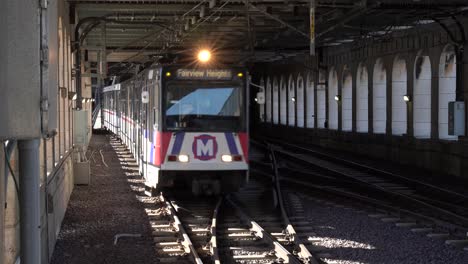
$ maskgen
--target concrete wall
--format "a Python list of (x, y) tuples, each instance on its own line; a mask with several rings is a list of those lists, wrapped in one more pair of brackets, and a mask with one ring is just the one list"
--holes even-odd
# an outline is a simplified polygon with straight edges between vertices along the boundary
[[(50, 56), (55, 58), (49, 61), (50, 74), (54, 75), (57, 81), (49, 95), (56, 101), (56, 105), (51, 105), (49, 111), (54, 113), (55, 120), (49, 120), (57, 126), (57, 134), (49, 134), (48, 138), (41, 139), (40, 150), (40, 195), (41, 217), (41, 263), (48, 263), (54, 249), (55, 244), (73, 187), (74, 182), (73, 175), (73, 161), (71, 153), (73, 149), (72, 134), (73, 122), (71, 113), (76, 104), (71, 95), (75, 90), (75, 81), (72, 77), (73, 59), (71, 51), (71, 44), (74, 27), (70, 25), (68, 1), (62, 0), (49, 0), (48, 11), (52, 27), (49, 31), (52, 50)], [(4, 173), (5, 159), (3, 152), (3, 146), (0, 146), (0, 195), (1, 208), (0, 213), (0, 243), (0, 263), (9, 264), (15, 263), (19, 257), (20, 249), (20, 226), (18, 196), (11, 173)], [(19, 175), (18, 170), (18, 156), (17, 149), (14, 149), (10, 159), (10, 163), (18, 180)], [(91, 116), (91, 103), (84, 103), (84, 108)], [(5, 178), (9, 180), (4, 190)], [(5, 201), (8, 206), (3, 210)]]
[[(73, 187), (73, 164), (71, 156), (67, 156), (55, 169), (53, 174), (49, 175), (47, 181), (41, 181), (40, 191), (41, 197), (41, 211), (42, 263), (48, 263), (49, 258), (52, 254), (60, 227), (62, 222)], [(12, 264), (16, 262), (20, 252), (20, 223), (18, 198), (14, 182), (11, 173), (8, 176), (8, 183), (6, 187), (6, 200), (7, 206), (5, 210), (4, 221), (4, 229), (1, 230), (4, 232), (3, 247), (3, 255), (2, 259), (4, 264)], [(15, 149), (10, 158), (10, 163), (13, 169), (16, 179), (18, 179), (19, 174), (18, 170), (17, 149)], [(0, 156), (2, 160), (0, 167), (5, 166), (4, 162), (3, 149)], [(3, 168), (0, 172), (0, 177), (4, 178)], [(42, 159), (41, 164), (44, 164)]]
[[(314, 83), (313, 98), (314, 102), (314, 113), (305, 113), (305, 119), (312, 118), (319, 128), (301, 128), (296, 125), (276, 124), (269, 122), (254, 122), (253, 133), (279, 138), (299, 143), (305, 143), (322, 146), (411, 165), (468, 179), (468, 165), (465, 161), (468, 157), (468, 148), (465, 144), (465, 137), (448, 137), (438, 131), (446, 129), (447, 118), (440, 120), (440, 116), (448, 114), (445, 106), (440, 106), (439, 102), (447, 103), (448, 98), (467, 101), (466, 89), (461, 83), (457, 84), (455, 72), (445, 72), (456, 67), (454, 46), (448, 34), (434, 23), (421, 28), (394, 33), (394, 37), (384, 42), (370, 41), (343, 45), (322, 50), (321, 61), (317, 63), (314, 58), (296, 58), (273, 64), (256, 64), (252, 71), (254, 79), (263, 78), (273, 79), (283, 75), (297, 77), (311, 75), (317, 80), (319, 74), (326, 77)], [(351, 81), (352, 93), (346, 92), (346, 98), (351, 98), (352, 124), (349, 132), (349, 124), (344, 125), (344, 120), (349, 119), (350, 103), (336, 102), (333, 96), (340, 95), (343, 101), (343, 89), (348, 88)], [(456, 39), (461, 39), (461, 33), (458, 28), (452, 27)], [(292, 110), (284, 105), (280, 110), (279, 116), (291, 114), (280, 112)], [(403, 103), (403, 92), (411, 97), (411, 102)], [(326, 110), (325, 122), (319, 111), (324, 106)], [(311, 91), (305, 94), (304, 105), (307, 110), (307, 99)], [(468, 28), (468, 21), (463, 21), (465, 28)], [(468, 76), (467, 66), (463, 75)], [(468, 43), (463, 44), (467, 51)], [(267, 105), (259, 107), (271, 108)]]
[[(18, 198), (14, 184), (14, 182), (11, 173), (8, 176), (8, 183), (6, 187), (6, 200), (7, 206), (5, 210), (4, 223), (4, 233), (5, 237), (4, 242), (4, 255), (3, 260), (5, 264), (15, 263), (16, 259), (19, 254), (19, 233), (20, 229), (19, 222), (19, 217)], [(12, 167), (16, 177), (18, 177), (17, 154), (17, 150), (14, 150), (10, 158), (10, 163)], [(1, 179), (5, 179), (4, 170), (0, 171)], [(3, 157), (2, 161), (6, 160)]]

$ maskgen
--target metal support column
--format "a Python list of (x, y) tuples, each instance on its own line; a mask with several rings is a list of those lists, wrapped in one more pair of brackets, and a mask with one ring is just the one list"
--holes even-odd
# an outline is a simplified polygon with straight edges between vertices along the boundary
[[(0, 154), (0, 174), (0, 175), (4, 177), (0, 177), (0, 260), (3, 260), (4, 255), (5, 229), (5, 221), (4, 223), (5, 215), (6, 195), (5, 186), (6, 178), (8, 171), (5, 169), (7, 166), (4, 161), (5, 160), (4, 153), (4, 146), (2, 142), (2, 144)], [(1, 174), (1, 173), (4, 169), (4, 175)]]
[(100, 111), (101, 128), (105, 127), (104, 126), (104, 117), (103, 106), (104, 108), (103, 99), (103, 94), (104, 80), (107, 76), (107, 66), (106, 35), (106, 23), (104, 22), (101, 26), (101, 40), (102, 48), (100, 56), (101, 60), (101, 65), (99, 75), (100, 73), (99, 83), (97, 93), (98, 91), (98, 95)]
[(463, 48), (458, 50), (457, 53), (458, 57), (457, 58), (457, 84), (456, 88), (457, 100), (464, 101), (465, 103), (465, 137), (468, 136), (468, 104), (468, 78), (465, 77), (468, 72), (468, 43), (465, 43)]
[(36, 264), (41, 262), (41, 241), (40, 232), (41, 228), (40, 223), (40, 176), (39, 153), (39, 139), (32, 139), (19, 141), (19, 168), (20, 190), (20, 231), (21, 264)]

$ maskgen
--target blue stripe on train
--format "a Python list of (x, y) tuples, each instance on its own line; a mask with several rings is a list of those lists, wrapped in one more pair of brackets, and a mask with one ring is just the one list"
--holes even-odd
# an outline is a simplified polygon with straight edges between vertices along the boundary
[(155, 140), (155, 136), (156, 132), (154, 132), (152, 136), (153, 138), (150, 149), (150, 159), (149, 159), (152, 164), (154, 161), (154, 152)]
[(237, 155), (239, 154), (238, 151), (235, 141), (235, 139), (233, 135), (233, 133), (226, 132), (225, 135), (228, 145), (230, 152), (233, 155)]
[(174, 143), (171, 154), (174, 155), (178, 155), (180, 152), (182, 147), (183, 139), (184, 141), (185, 132), (179, 132), (175, 134), (175, 138)]

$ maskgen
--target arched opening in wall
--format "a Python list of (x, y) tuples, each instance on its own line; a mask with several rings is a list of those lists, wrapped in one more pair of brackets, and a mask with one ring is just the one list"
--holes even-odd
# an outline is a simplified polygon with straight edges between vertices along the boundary
[(289, 91), (288, 92), (288, 125), (291, 126), (295, 126), (295, 114), (296, 116), (295, 109), (296, 100), (295, 87), (295, 83), (294, 79), (292, 75), (289, 76), (288, 87)]
[(270, 122), (271, 124), (272, 120), (271, 114), (272, 112), (272, 84), (270, 78), (271, 77), (268, 77), (266, 83), (266, 91), (265, 100), (266, 108), (266, 122)]
[(413, 117), (414, 135), (417, 138), (430, 138), (431, 134), (431, 80), (432, 76), (431, 69), (431, 64), (430, 60), (428, 56), (419, 55), (416, 59), (414, 69), (414, 100), (413, 109), (414, 113)]
[(455, 140), (459, 137), (453, 136), (448, 134), (448, 106), (449, 102), (456, 100), (456, 56), (454, 48), (452, 45), (447, 45), (441, 55), (439, 67), (439, 112), (438, 110), (439, 122), (438, 126), (439, 134), (439, 138), (446, 140)]
[(280, 124), (287, 125), (287, 84), (283, 76), (282, 76), (280, 80)]
[(342, 130), (345, 131), (351, 131), (352, 129), (352, 111), (353, 111), (352, 107), (353, 103), (352, 90), (352, 75), (350, 70), (346, 65), (343, 72), (342, 87)]
[(335, 99), (335, 96), (339, 95), (338, 94), (338, 79), (336, 70), (332, 67), (329, 73), (328, 86), (328, 104), (329, 110), (328, 108), (329, 120), (328, 118), (329, 129), (333, 129), (334, 130), (338, 129), (338, 103)]
[[(259, 108), (259, 117), (262, 122), (265, 122), (265, 105), (263, 104), (257, 104)], [(263, 77), (260, 79), (260, 83), (259, 86), (263, 87), (258, 89), (260, 93), (265, 93), (265, 83)]]
[(407, 106), (404, 97), (407, 93), (407, 69), (405, 60), (399, 56), (394, 59), (392, 71), (392, 135), (402, 135), (407, 133)]
[(315, 106), (314, 93), (314, 82), (312, 76), (313, 75), (309, 73), (307, 76), (307, 81), (306, 83), (307, 87), (307, 91), (306, 95), (307, 95), (306, 101), (307, 109), (307, 125), (306, 123), (307, 128), (314, 128), (315, 126), (314, 121), (315, 117), (314, 108), (315, 110), (314, 104)]
[(382, 59), (378, 58), (374, 65), (373, 78), (373, 127), (374, 133), (379, 134), (384, 134), (386, 131), (386, 103), (387, 99), (386, 92), (386, 81), (387, 79), (385, 67)]
[(357, 101), (356, 106), (357, 104), (356, 119), (356, 128), (357, 132), (368, 133), (368, 96), (369, 90), (368, 77), (368, 73), (366, 65), (360, 62), (357, 72), (357, 88), (356, 93)]
[(325, 71), (321, 70), (319, 70), (319, 81), (317, 84), (317, 124), (318, 128), (325, 128), (326, 118), (326, 84), (325, 86), (326, 80), (326, 75)]
[(303, 126), (304, 128), (304, 80), (303, 78), (300, 74), (297, 79), (297, 96), (296, 100), (297, 108), (297, 126), (302, 128)]
[(273, 118), (273, 122), (274, 124), (278, 124), (279, 122), (279, 88), (278, 81), (276, 77), (274, 77), (273, 80)]

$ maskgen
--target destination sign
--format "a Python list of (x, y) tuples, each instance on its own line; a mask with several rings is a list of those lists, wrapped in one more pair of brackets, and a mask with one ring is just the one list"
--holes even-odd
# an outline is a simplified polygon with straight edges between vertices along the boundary
[(103, 91), (104, 93), (112, 91), (120, 91), (120, 84), (117, 84), (109, 86), (103, 88)]
[(178, 69), (176, 74), (177, 78), (182, 79), (193, 79), (214, 80), (230, 80), (232, 77), (232, 72), (231, 70), (221, 69)]

